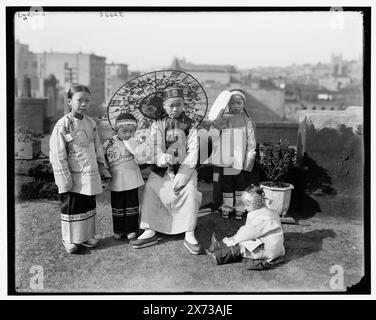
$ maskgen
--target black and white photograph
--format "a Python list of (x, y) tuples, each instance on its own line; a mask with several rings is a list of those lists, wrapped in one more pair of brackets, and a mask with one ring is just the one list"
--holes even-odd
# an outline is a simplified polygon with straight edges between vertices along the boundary
[(323, 294), (370, 293), (370, 243), (369, 143), (370, 127), (370, 7), (329, 6), (307, 7), (256, 7), (250, 3), (243, 7), (161, 7), (108, 6), (103, 2), (97, 6), (6, 6), (7, 30), (7, 145), (8, 187), (8, 291), (11, 295), (88, 294), (202, 295)]

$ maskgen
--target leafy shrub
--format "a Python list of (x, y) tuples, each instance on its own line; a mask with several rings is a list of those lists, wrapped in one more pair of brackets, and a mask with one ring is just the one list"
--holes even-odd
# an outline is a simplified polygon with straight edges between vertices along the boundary
[(39, 164), (35, 167), (30, 169), (28, 173), (29, 176), (33, 177), (38, 180), (51, 181), (53, 182), (54, 181), (54, 177), (52, 169), (52, 167), (49, 162), (45, 161), (45, 162)]
[(267, 177), (267, 179), (271, 181), (271, 187), (286, 187), (284, 180), (289, 172), (294, 166), (296, 162), (296, 150), (280, 142), (276, 144), (268, 143), (259, 146), (258, 163), (259, 167), (263, 170)]
[(17, 127), (15, 131), (15, 138), (16, 138), (18, 142), (32, 142), (39, 141), (44, 138), (44, 135), (42, 133), (26, 128), (21, 127)]
[(44, 162), (39, 164), (35, 167), (30, 169), (28, 173), (29, 176), (34, 178), (34, 180), (28, 183), (24, 183), (21, 187), (19, 198), (23, 200), (40, 199), (44, 198), (51, 199), (58, 199), (58, 190), (56, 185), (54, 181), (54, 177), (51, 165), (48, 161)]
[(19, 197), (23, 200), (40, 199), (46, 198), (47, 199), (57, 199), (58, 197), (58, 191), (57, 187), (54, 182), (47, 181), (39, 179), (37, 179), (33, 181), (28, 183), (23, 184), (21, 188)]

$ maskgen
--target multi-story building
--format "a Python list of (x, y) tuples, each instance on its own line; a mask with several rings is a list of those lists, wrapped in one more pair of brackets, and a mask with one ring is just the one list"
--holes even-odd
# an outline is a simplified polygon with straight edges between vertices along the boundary
[(111, 64), (106, 64), (105, 79), (105, 100), (107, 104), (114, 94), (129, 78), (128, 65), (126, 64), (117, 64), (112, 62)]
[(67, 90), (71, 84), (77, 82), (86, 85), (90, 88), (92, 99), (92, 105), (100, 108), (104, 106), (105, 100), (105, 57), (101, 57), (94, 54), (88, 54), (80, 52), (76, 53), (44, 52), (35, 54), (37, 57), (38, 73), (42, 79), (47, 79), (50, 75), (54, 75), (60, 86), (64, 87)]
[(15, 95), (19, 97), (19, 96), (24, 95), (31, 95), (31, 97), (38, 98), (44, 97), (43, 79), (39, 78), (38, 69), (37, 56), (29, 50), (29, 45), (20, 43), (17, 39), (15, 45)]
[(173, 63), (172, 61), (171, 69), (183, 71), (187, 72), (197, 79), (201, 84), (208, 86), (212, 84), (216, 83), (224, 85), (228, 85), (232, 83), (239, 83), (240, 81), (241, 75), (233, 65), (202, 65), (194, 64), (190, 63), (183, 59), (174, 58)]

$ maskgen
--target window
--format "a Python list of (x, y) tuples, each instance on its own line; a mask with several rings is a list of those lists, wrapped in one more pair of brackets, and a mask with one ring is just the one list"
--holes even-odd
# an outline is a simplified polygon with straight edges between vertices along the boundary
[(314, 106), (313, 105), (312, 110), (316, 110), (316, 107)]
[(27, 69), (28, 67), (28, 62), (26, 61), (24, 61), (24, 69)]
[(325, 107), (321, 107), (321, 110), (326, 110), (326, 108)]

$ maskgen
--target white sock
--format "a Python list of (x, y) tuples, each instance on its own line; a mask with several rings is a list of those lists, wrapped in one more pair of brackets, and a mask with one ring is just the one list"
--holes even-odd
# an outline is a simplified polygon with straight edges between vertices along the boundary
[(138, 238), (139, 239), (146, 239), (154, 236), (155, 235), (155, 231), (154, 231), (150, 229), (146, 229)]
[(191, 244), (198, 244), (198, 242), (195, 236), (194, 231), (187, 231), (185, 234), (185, 240)]

